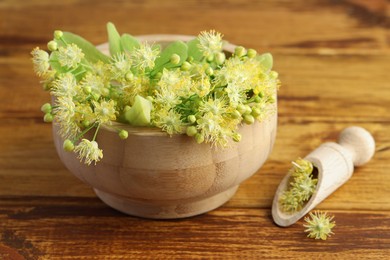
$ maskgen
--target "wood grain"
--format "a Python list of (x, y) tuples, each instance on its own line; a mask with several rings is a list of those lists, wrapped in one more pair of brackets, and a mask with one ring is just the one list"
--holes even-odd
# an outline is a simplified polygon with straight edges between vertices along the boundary
[[(389, 255), (390, 241), (390, 84), (390, 3), (385, 0), (331, 0), (199, 1), (194, 0), (98, 1), (1, 0), (0, 6), (0, 259), (135, 259), (139, 258), (160, 259), (213, 258), (228, 259), (291, 258), (326, 259), (343, 258), (382, 259)], [(37, 78), (33, 74), (29, 53), (35, 45), (44, 48), (54, 29), (68, 30), (82, 35), (96, 44), (106, 41), (105, 25), (106, 21), (113, 21), (121, 32), (136, 34), (162, 33), (195, 35), (202, 30), (213, 28), (222, 32), (230, 42), (254, 48), (261, 52), (272, 52), (282, 83), (278, 98), (279, 114), (277, 139), (271, 156), (259, 172), (241, 185), (237, 193), (224, 207), (202, 216), (176, 221), (152, 221), (129, 217), (112, 210), (99, 201), (89, 187), (71, 175), (61, 163), (55, 152), (50, 126), (42, 122), (39, 107), (51, 97), (42, 91)], [(273, 225), (270, 209), (275, 190), (290, 167), (290, 161), (306, 155), (325, 141), (334, 141), (341, 130), (349, 125), (359, 125), (369, 130), (376, 140), (376, 154), (368, 164), (358, 168), (348, 182), (317, 207), (334, 213), (336, 222), (335, 235), (326, 241), (316, 241), (305, 238), (301, 221), (291, 227), (283, 229)]]

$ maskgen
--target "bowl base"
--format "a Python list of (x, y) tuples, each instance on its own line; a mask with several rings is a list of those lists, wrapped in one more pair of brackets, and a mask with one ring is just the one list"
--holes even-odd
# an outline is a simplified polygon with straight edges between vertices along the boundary
[(94, 188), (96, 194), (104, 203), (113, 208), (126, 214), (134, 216), (155, 219), (173, 219), (184, 218), (202, 214), (217, 208), (227, 202), (236, 192), (239, 186), (237, 185), (223, 192), (217, 194), (211, 197), (204, 198), (197, 200), (179, 200), (157, 201), (134, 199), (111, 194)]

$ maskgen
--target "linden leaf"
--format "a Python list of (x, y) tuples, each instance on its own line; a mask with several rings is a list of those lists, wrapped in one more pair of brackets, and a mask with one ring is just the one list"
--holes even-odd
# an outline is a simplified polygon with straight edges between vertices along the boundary
[(120, 39), (121, 48), (125, 51), (130, 52), (135, 48), (138, 48), (140, 45), (139, 41), (136, 38), (129, 34), (122, 34), (121, 38)]
[[(91, 62), (95, 63), (99, 61), (106, 63), (110, 62), (109, 61), (109, 57), (108, 57), (98, 50), (93, 44), (81, 37), (75, 34), (68, 32), (63, 32), (63, 34), (62, 39), (68, 44), (74, 43), (75, 44), (83, 51), (85, 59)], [(61, 40), (57, 40), (57, 43), (61, 46), (65, 46), (65, 45)]]
[(108, 23), (107, 24), (107, 30), (109, 42), (109, 48), (111, 56), (113, 56), (123, 51), (121, 45), (121, 38), (114, 24), (110, 22)]
[(138, 95), (135, 98), (134, 104), (133, 105), (129, 110), (125, 112), (125, 120), (129, 123), (134, 126), (149, 126), (150, 124), (150, 113), (152, 109), (152, 103), (148, 100)]
[(188, 56), (191, 57), (196, 61), (200, 61), (202, 59), (203, 55), (203, 54), (200, 50), (198, 46), (199, 44), (200, 43), (198, 38), (196, 38), (187, 42), (188, 50)]
[[(152, 74), (155, 74), (163, 70), (163, 68), (167, 68), (180, 67), (185, 60), (186, 62), (187, 56), (188, 58), (187, 53), (188, 49), (186, 44), (184, 42), (180, 41), (175, 41), (170, 44), (161, 52), (159, 57), (155, 60), (155, 66), (153, 71)], [(180, 56), (180, 60), (178, 64), (174, 64), (170, 63), (170, 59), (173, 54), (178, 54), (176, 55)]]
[(273, 63), (273, 58), (271, 53), (265, 53), (256, 57), (256, 58), (260, 63), (262, 65), (263, 69), (267, 71), (272, 69)]

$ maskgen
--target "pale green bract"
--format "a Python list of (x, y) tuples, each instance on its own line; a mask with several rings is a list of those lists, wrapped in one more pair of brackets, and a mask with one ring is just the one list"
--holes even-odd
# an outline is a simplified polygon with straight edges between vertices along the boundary
[[(120, 34), (113, 23), (108, 23), (107, 28), (110, 56), (105, 55), (90, 42), (79, 36), (69, 32), (55, 31), (53, 40), (48, 42), (49, 52), (36, 48), (31, 52), (35, 72), (40, 77), (45, 90), (49, 90), (54, 98), (52, 103), (44, 106), (44, 120), (48, 122), (54, 121), (60, 127), (59, 134), (63, 137), (65, 150), (76, 152), (81, 160), (88, 164), (95, 163), (103, 158), (103, 153), (95, 140), (101, 125), (116, 130), (120, 139), (127, 139), (128, 133), (117, 124), (112, 124), (113, 121), (138, 127), (157, 127), (169, 135), (186, 134), (200, 143), (204, 142), (224, 147), (232, 141), (239, 142), (242, 136), (238, 133), (238, 126), (243, 123), (250, 124), (263, 120), (273, 113), (276, 93), (279, 86), (278, 73), (272, 70), (272, 55), (268, 53), (258, 55), (255, 50), (238, 47), (234, 53), (226, 54), (222, 51), (224, 43), (221, 33), (213, 31), (204, 31), (197, 37), (187, 42), (175, 41), (163, 48), (157, 43), (140, 42), (129, 34)], [(86, 139), (86, 134), (90, 131), (94, 132), (91, 139)]]

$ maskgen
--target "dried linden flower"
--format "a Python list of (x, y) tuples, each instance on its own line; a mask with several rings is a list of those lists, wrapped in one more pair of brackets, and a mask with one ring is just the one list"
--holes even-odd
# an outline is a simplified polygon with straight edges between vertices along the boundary
[(296, 159), (298, 160), (292, 162), (293, 166), (290, 170), (292, 180), (289, 184), (288, 188), (283, 192), (279, 200), (280, 205), (283, 211), (287, 213), (293, 213), (298, 211), (302, 209), (304, 205), (310, 198), (315, 191), (317, 185), (318, 179), (313, 177), (313, 166), (311, 162), (300, 158)]
[(308, 234), (307, 236), (311, 238), (318, 239), (326, 240), (332, 233), (333, 235), (332, 228), (336, 225), (335, 222), (336, 221), (332, 221), (334, 217), (335, 216), (330, 216), (325, 212), (315, 211), (314, 213), (310, 212), (309, 217), (305, 217), (306, 224), (302, 225), (306, 228), (305, 230)]
[(101, 149), (99, 149), (98, 144), (96, 141), (90, 141), (87, 139), (82, 139), (82, 140), (73, 150), (79, 154), (78, 158), (81, 160), (85, 159), (84, 160), (87, 165), (90, 165), (94, 160), (95, 164), (103, 158), (103, 154)]

